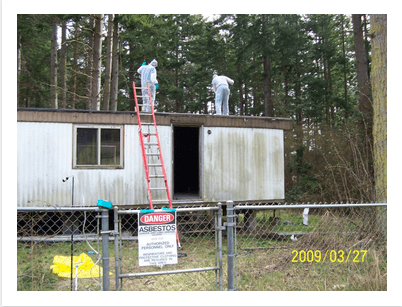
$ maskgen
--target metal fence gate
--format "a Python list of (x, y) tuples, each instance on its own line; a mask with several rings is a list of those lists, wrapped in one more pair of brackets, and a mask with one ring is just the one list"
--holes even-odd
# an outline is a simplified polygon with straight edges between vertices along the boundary
[(139, 266), (138, 251), (138, 214), (141, 210), (126, 210), (114, 208), (115, 228), (116, 235), (114, 244), (116, 257), (115, 262), (115, 275), (114, 284), (111, 288), (128, 291), (133, 290), (163, 290), (167, 291), (188, 290), (194, 291), (207, 290), (222, 290), (223, 285), (222, 256), (222, 211), (220, 206), (194, 207), (176, 208), (178, 233), (182, 249), (178, 251), (178, 263), (173, 265), (157, 266)]

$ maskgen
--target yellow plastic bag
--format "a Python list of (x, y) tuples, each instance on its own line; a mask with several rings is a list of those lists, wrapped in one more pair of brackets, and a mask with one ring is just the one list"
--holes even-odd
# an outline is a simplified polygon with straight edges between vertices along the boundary
[[(96, 277), (103, 276), (103, 269), (94, 263), (90, 257), (84, 253), (83, 253), (78, 256), (73, 256), (73, 278), (76, 278), (76, 265), (78, 265), (77, 271), (77, 278), (87, 278)], [(71, 256), (65, 256), (55, 255), (53, 259), (53, 263), (50, 267), (53, 273), (58, 275), (60, 277), (71, 278)], [(108, 275), (113, 275), (110, 271)]]

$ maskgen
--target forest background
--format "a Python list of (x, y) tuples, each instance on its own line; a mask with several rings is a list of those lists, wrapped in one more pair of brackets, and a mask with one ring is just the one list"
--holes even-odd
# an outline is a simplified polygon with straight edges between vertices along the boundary
[[(175, 14), (96, 14), (76, 15), (22, 14), (17, 17), (18, 107), (82, 109), (118, 111), (135, 110), (131, 82), (140, 80), (137, 70), (144, 61), (149, 62), (156, 57), (159, 86), (156, 98), (158, 112), (171, 112), (209, 114), (213, 112), (214, 95), (211, 86), (213, 72), (228, 76), (234, 80), (229, 101), (231, 115), (263, 116), (292, 118), (293, 129), (285, 133), (285, 164), (286, 200), (290, 202), (355, 202), (386, 201), (387, 130), (386, 79), (386, 15), (364, 15), (323, 14), (307, 15), (285, 14), (222, 14), (207, 18), (203, 15)], [(383, 42), (385, 30), (385, 48)]]

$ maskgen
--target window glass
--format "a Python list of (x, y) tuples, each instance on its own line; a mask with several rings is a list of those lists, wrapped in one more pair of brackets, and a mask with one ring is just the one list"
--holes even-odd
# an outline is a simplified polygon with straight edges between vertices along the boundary
[(100, 168), (123, 168), (122, 135), (123, 128), (120, 126), (91, 126), (85, 127), (84, 125), (80, 126), (76, 125), (75, 132), (76, 139), (75, 140), (74, 167), (81, 168), (79, 167)]
[(97, 130), (99, 129), (93, 128), (77, 128), (77, 165), (97, 165)]
[(120, 165), (120, 129), (101, 129), (101, 165)]

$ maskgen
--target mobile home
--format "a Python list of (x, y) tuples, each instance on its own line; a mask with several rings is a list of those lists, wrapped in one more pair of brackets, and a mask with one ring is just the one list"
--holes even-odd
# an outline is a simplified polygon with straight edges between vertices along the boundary
[[(72, 206), (71, 180), (63, 182), (66, 177), (74, 176), (74, 206), (95, 206), (99, 199), (108, 200), (117, 206), (145, 206), (149, 204), (139, 138), (136, 112), (123, 112), (18, 108), (17, 113), (17, 205), (23, 207), (46, 206)], [(240, 202), (262, 201), (271, 202), (283, 200), (285, 196), (284, 185), (284, 130), (292, 129), (290, 119), (246, 116), (227, 116), (163, 113), (155, 113), (170, 191), (174, 205), (185, 203), (212, 203), (229, 200)]]

